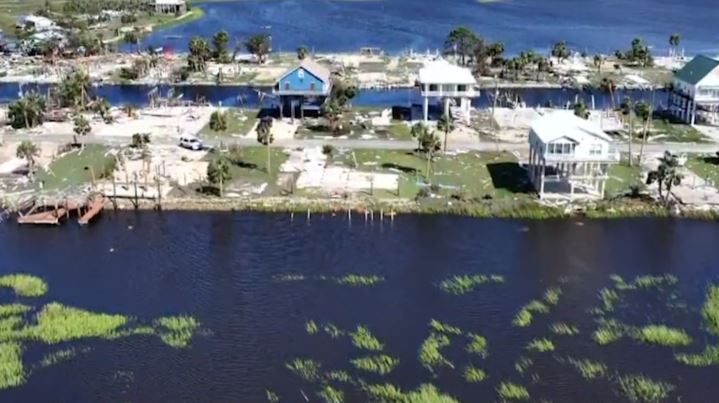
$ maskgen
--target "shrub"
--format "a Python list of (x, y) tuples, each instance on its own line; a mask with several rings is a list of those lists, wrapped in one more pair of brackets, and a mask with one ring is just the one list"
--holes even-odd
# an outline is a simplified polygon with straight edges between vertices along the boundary
[(363, 326), (358, 326), (355, 332), (351, 333), (352, 341), (354, 346), (358, 348), (373, 351), (381, 351), (384, 346), (377, 338), (373, 336), (367, 328)]
[(464, 375), (465, 380), (470, 383), (478, 383), (484, 381), (486, 378), (486, 373), (482, 370), (469, 365), (465, 368)]

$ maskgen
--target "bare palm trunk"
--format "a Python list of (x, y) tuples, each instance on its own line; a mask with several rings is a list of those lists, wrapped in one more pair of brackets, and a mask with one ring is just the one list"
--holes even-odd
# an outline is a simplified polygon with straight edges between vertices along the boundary
[(268, 140), (267, 145), (267, 173), (270, 174), (271, 172), (271, 154), (270, 143)]
[(224, 193), (224, 184), (223, 177), (221, 174), (219, 179), (220, 183), (220, 197), (223, 197)]
[(448, 130), (445, 130), (444, 143), (444, 151), (446, 154), (447, 150), (448, 134)]
[(643, 130), (643, 137), (642, 142), (640, 146), (639, 157), (638, 162), (641, 166), (642, 161), (644, 148), (646, 144), (648, 136), (649, 124), (649, 118), (645, 123)]
[(427, 180), (431, 185), (430, 174), (431, 161), (431, 157), (430, 153), (427, 153), (427, 158), (426, 175)]
[(633, 141), (633, 120), (631, 116), (631, 114), (628, 119), (629, 123), (629, 140), (628, 144), (629, 160), (629, 166), (632, 167), (633, 165), (632, 143)]

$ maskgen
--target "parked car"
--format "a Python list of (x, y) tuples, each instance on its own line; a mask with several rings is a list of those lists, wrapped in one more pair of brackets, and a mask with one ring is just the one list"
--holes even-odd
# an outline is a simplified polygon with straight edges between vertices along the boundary
[(203, 144), (201, 140), (195, 136), (189, 135), (181, 135), (179, 142), (179, 146), (188, 149), (195, 151), (202, 150), (203, 148)]

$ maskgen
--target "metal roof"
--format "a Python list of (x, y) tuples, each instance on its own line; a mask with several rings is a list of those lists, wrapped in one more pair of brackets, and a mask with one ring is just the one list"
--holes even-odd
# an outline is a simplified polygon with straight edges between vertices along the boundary
[(419, 70), (419, 75), (418, 82), (421, 84), (449, 84), (472, 85), (477, 84), (471, 70), (452, 64), (443, 58), (437, 60), (425, 63), (424, 67)]
[(675, 77), (676, 78), (692, 85), (696, 85), (703, 79), (719, 66), (719, 61), (703, 55), (698, 55), (685, 65), (683, 68), (676, 72)]
[(532, 122), (531, 127), (534, 132), (541, 141), (546, 144), (564, 137), (571, 139), (579, 143), (596, 138), (611, 142), (612, 140), (598, 125), (592, 122), (578, 117), (570, 110), (564, 111), (555, 111), (547, 114), (539, 118)]

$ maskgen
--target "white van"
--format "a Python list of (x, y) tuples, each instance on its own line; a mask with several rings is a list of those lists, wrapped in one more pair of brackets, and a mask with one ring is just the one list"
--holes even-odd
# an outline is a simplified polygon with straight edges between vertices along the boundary
[(201, 150), (203, 149), (203, 145), (200, 139), (195, 136), (191, 135), (180, 135), (179, 146), (195, 151)]

